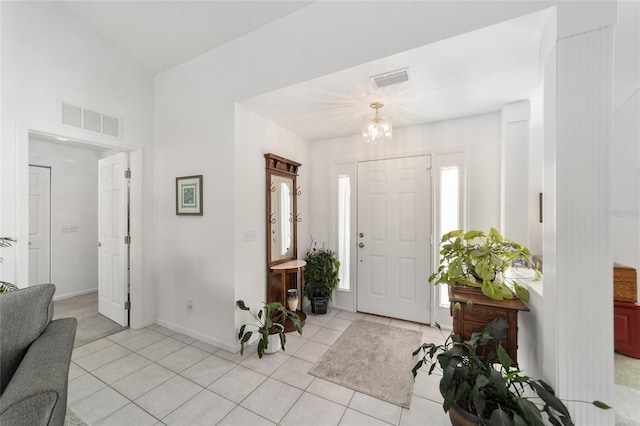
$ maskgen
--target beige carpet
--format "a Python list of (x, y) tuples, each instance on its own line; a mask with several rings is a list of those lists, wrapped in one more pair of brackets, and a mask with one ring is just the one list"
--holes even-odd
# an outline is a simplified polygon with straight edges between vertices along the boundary
[(636, 359), (624, 356), (618, 353), (614, 353), (615, 369), (615, 383), (618, 385), (626, 386), (640, 391), (640, 359)]
[(309, 373), (320, 378), (409, 409), (414, 382), (411, 370), (416, 363), (411, 353), (421, 344), (421, 332), (361, 320), (353, 322), (327, 351)]

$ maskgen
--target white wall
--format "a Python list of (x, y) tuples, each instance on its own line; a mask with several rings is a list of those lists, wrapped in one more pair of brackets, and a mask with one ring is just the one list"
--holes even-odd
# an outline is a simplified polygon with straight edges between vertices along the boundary
[[(466, 152), (468, 208), (468, 229), (479, 229), (487, 231), (492, 227), (498, 228), (500, 224), (500, 163), (501, 123), (500, 112), (395, 129), (392, 143), (379, 145), (367, 144), (363, 142), (361, 135), (315, 142), (311, 143), (311, 156), (313, 160), (311, 174), (311, 191), (313, 195), (311, 202), (311, 233), (316, 242), (332, 249), (331, 220), (333, 215), (331, 197), (333, 193), (331, 187), (333, 180), (331, 173), (334, 165), (349, 163), (354, 164), (353, 171), (358, 170), (355, 165), (357, 161), (427, 154), (435, 155), (456, 152)], [(341, 293), (337, 294), (335, 303), (346, 309), (355, 305), (355, 292)], [(357, 197), (357, 193), (353, 193), (351, 197)]]
[[(291, 132), (271, 122), (238, 104), (235, 109), (236, 125), (236, 151), (243, 154), (236, 156), (235, 178), (236, 182), (235, 217), (236, 221), (235, 226), (236, 239), (240, 242), (235, 247), (236, 285), (235, 298), (244, 300), (253, 308), (260, 306), (266, 299), (266, 285), (267, 281), (266, 266), (267, 225), (266, 208), (267, 185), (264, 153), (273, 153), (300, 163), (299, 174), (297, 184), (301, 192), (296, 204), (301, 220), (297, 225), (298, 245), (298, 258), (304, 258), (310, 239), (310, 224), (313, 213), (310, 208), (310, 199), (314, 198), (310, 185), (310, 176), (313, 165), (310, 155), (310, 143)], [(236, 310), (236, 322), (243, 323), (249, 319), (244, 313)], [(255, 232), (256, 241), (244, 241), (244, 231)]]
[[(613, 261), (640, 270), (640, 127), (637, 122), (640, 115), (640, 53), (640, 2), (620, 2), (618, 13), (618, 24), (616, 31), (614, 58), (614, 110), (613, 135), (611, 151), (612, 173), (612, 193), (610, 214), (612, 227)], [(640, 294), (640, 283), (638, 289)]]
[(611, 149), (612, 173), (612, 192), (611, 211), (607, 213), (611, 216), (612, 229), (613, 261), (640, 270), (640, 128), (637, 121), (640, 116), (640, 90), (636, 90), (619, 108), (614, 111), (613, 142)]
[[(234, 330), (239, 324), (236, 319), (234, 301), (245, 285), (238, 280), (245, 268), (264, 268), (264, 259), (254, 266), (235, 258), (236, 246), (244, 244), (240, 230), (262, 229), (264, 222), (236, 224), (238, 212), (231, 208), (243, 194), (235, 169), (244, 163), (245, 153), (236, 144), (235, 103), (257, 95), (386, 56), (542, 9), (549, 5), (514, 2), (491, 8), (479, 3), (415, 2), (390, 3), (386, 2), (317, 2), (294, 13), (156, 76), (155, 83), (155, 133), (154, 158), (155, 176), (154, 207), (156, 259), (155, 280), (158, 286), (158, 318), (164, 318), (168, 326), (226, 347), (237, 347)], [(176, 176), (204, 173), (204, 217), (176, 217), (174, 211), (175, 196), (173, 187)], [(484, 228), (491, 225), (499, 210), (498, 202), (488, 203), (473, 196), (472, 207), (476, 208), (476, 222), (470, 225)], [(189, 297), (197, 297), (198, 306), (189, 317), (184, 312)], [(494, 154), (483, 151), (472, 153), (480, 162)], [(493, 177), (485, 180), (499, 188), (498, 169)], [(310, 198), (323, 197), (321, 193), (309, 192)], [(331, 31), (327, 33), (327, 23), (331, 23)], [(366, 10), (367, 20), (361, 19)]]
[[(147, 187), (143, 200), (138, 200), (142, 206), (141, 223), (148, 227), (142, 234), (143, 241), (134, 242), (132, 249), (143, 246), (140, 272), (144, 281), (133, 289), (132, 306), (141, 305), (132, 312), (134, 323), (151, 323), (154, 316), (153, 252), (152, 213), (152, 157), (153, 83), (152, 76), (134, 63), (54, 2), (0, 2), (2, 10), (1, 35), (2, 74), (1, 79), (2, 90), (1, 109), (2, 119), (1, 142), (1, 189), (0, 235), (18, 237), (18, 245), (10, 254), (20, 253), (22, 259), (6, 258), (1, 276), (22, 286), (26, 285), (28, 251), (26, 242), (28, 202), (26, 196), (28, 152), (27, 128), (107, 145), (122, 150), (141, 150), (141, 164), (144, 175), (135, 177), (139, 183)], [(57, 99), (88, 107), (123, 118), (123, 138), (116, 139), (58, 124)]]
[(311, 154), (313, 161), (312, 169), (311, 190), (314, 195), (311, 202), (312, 217), (311, 232), (318, 243), (330, 242), (329, 205), (330, 164), (334, 163), (395, 157), (429, 153), (433, 154), (466, 151), (468, 172), (467, 177), (469, 200), (468, 228), (488, 231), (491, 227), (499, 228), (500, 216), (500, 135), (501, 129), (500, 114), (496, 112), (482, 115), (395, 129), (392, 142), (384, 145), (372, 145), (364, 143), (360, 135), (344, 138), (313, 142)]
[[(56, 299), (67, 297), (98, 289), (98, 268), (96, 243), (98, 239), (98, 163), (99, 153), (95, 151), (30, 140), (30, 164), (51, 167), (51, 282), (56, 285)], [(60, 232), (60, 225), (77, 225), (78, 232)]]
[(542, 255), (542, 241), (543, 225), (539, 220), (539, 193), (543, 192), (543, 169), (544, 147), (544, 130), (543, 113), (544, 101), (543, 97), (544, 89), (544, 83), (542, 83), (535, 92), (531, 98), (531, 114), (529, 140), (529, 150), (528, 209), (529, 243), (528, 247), (533, 254)]

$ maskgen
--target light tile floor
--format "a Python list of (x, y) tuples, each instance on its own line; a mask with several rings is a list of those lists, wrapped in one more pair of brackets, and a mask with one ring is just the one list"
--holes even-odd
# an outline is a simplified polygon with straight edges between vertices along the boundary
[[(69, 376), (68, 404), (81, 419), (92, 425), (181, 425), (327, 425), (367, 426), (372, 425), (450, 425), (448, 417), (442, 410), (438, 387), (439, 378), (421, 371), (416, 380), (409, 410), (312, 376), (307, 373), (354, 319), (370, 320), (423, 331), (423, 341), (440, 342), (444, 339), (438, 330), (424, 325), (332, 309), (327, 315), (317, 316), (309, 314), (301, 337), (293, 332), (287, 335), (286, 351), (258, 358), (253, 344), (242, 357), (156, 325), (139, 330), (126, 330), (83, 346), (74, 350)], [(410, 352), (417, 348), (405, 348)]]

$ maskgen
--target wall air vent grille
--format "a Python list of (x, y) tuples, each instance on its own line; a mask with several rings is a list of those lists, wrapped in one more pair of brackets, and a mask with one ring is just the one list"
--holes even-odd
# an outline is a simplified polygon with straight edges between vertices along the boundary
[(370, 79), (374, 85), (378, 88), (384, 87), (408, 81), (409, 79), (409, 75), (408, 68), (404, 68), (397, 70), (388, 72), (370, 77)]
[(62, 124), (114, 137), (121, 138), (121, 119), (92, 110), (73, 105), (65, 102), (61, 102), (60, 113), (60, 118)]

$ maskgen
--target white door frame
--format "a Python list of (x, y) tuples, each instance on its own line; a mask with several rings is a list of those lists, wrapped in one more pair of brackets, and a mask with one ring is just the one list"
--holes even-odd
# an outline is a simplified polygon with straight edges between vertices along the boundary
[(142, 148), (133, 149), (120, 147), (112, 139), (99, 135), (86, 135), (84, 131), (64, 127), (16, 121), (16, 238), (18, 242), (16, 246), (16, 282), (21, 287), (28, 286), (28, 263), (29, 259), (28, 244), (20, 243), (28, 240), (28, 225), (29, 203), (28, 193), (29, 177), (29, 133), (34, 132), (63, 137), (79, 142), (121, 151), (129, 152), (132, 177), (130, 181), (130, 233), (132, 243), (130, 249), (130, 283), (131, 305), (130, 327), (135, 329), (143, 326), (142, 309), (142, 292), (141, 243), (142, 239), (141, 226), (141, 211), (142, 189), (140, 177), (142, 173)]

